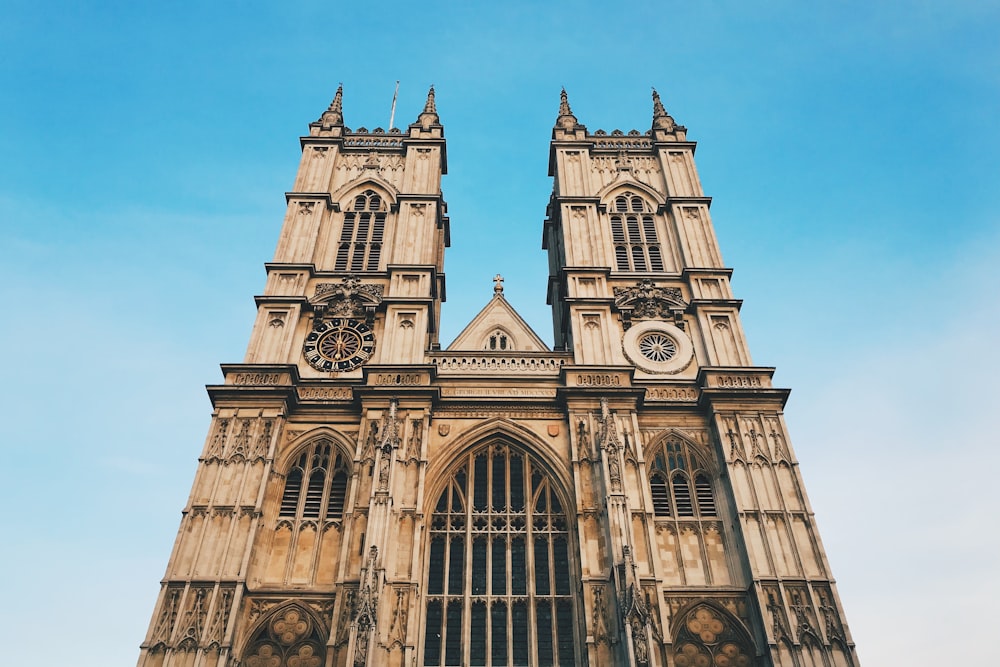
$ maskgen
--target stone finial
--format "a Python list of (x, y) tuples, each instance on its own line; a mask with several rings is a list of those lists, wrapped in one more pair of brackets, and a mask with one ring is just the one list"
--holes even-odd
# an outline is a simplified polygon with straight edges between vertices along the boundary
[(423, 111), (418, 117), (418, 123), (424, 128), (428, 128), (432, 125), (440, 124), (440, 120), (436, 110), (435, 93), (434, 85), (431, 85), (428, 92), (427, 97)]
[(494, 285), (494, 294), (497, 296), (502, 296), (504, 289), (503, 284), (504, 280), (502, 276), (498, 273), (493, 279)]
[(562, 88), (560, 95), (560, 101), (559, 114), (556, 121), (556, 126), (569, 130), (574, 129), (578, 124), (578, 120), (573, 114), (568, 101), (568, 96), (565, 88)]
[(342, 102), (343, 96), (343, 86), (340, 84), (329, 107), (318, 120), (322, 125), (327, 127), (334, 126), (343, 126)]

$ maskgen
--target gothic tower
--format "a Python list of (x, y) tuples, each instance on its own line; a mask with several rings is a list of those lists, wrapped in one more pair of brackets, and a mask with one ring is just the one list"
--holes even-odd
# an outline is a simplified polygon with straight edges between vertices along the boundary
[(447, 169), (445, 143), (431, 88), (424, 110), (405, 131), (345, 127), (341, 91), (302, 141), (302, 158), (243, 364), (223, 365), (224, 383), (208, 387), (215, 412), (139, 660), (139, 667), (564, 666), (771, 665), (782, 667), (846, 667), (858, 664), (781, 414), (788, 392), (771, 385), (772, 369), (752, 365), (709, 216), (684, 129), (666, 113), (656, 93), (650, 132), (590, 132), (575, 119), (564, 90), (549, 152), (553, 189), (542, 239), (549, 258), (555, 349), (551, 350), (507, 301), (498, 275), (491, 298), (446, 350), (437, 342), (449, 224), (440, 186)]

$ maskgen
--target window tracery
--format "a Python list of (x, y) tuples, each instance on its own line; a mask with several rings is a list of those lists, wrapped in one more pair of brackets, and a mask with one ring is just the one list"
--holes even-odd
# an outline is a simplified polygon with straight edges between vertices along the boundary
[(626, 192), (616, 197), (611, 207), (610, 221), (615, 253), (616, 269), (620, 271), (664, 271), (664, 266), (655, 223), (651, 208), (643, 198), (630, 192)]
[(271, 619), (257, 630), (245, 653), (243, 664), (249, 667), (321, 667), (325, 662), (325, 643), (317, 623), (303, 610), (293, 605), (274, 614)]
[(574, 630), (576, 623), (570, 573), (568, 517), (548, 475), (530, 456), (506, 444), (496, 444), (465, 455), (438, 499), (431, 519), (423, 666), (571, 666), (576, 664)]
[(336, 271), (378, 271), (383, 241), (387, 207), (381, 196), (369, 188), (355, 197), (349, 210), (345, 213), (334, 267)]
[(678, 518), (711, 517), (718, 516), (710, 474), (701, 467), (689, 444), (679, 440), (669, 440), (654, 454), (649, 477), (649, 481), (654, 514), (657, 518), (673, 516)]
[(485, 349), (492, 351), (511, 351), (515, 349), (514, 340), (512, 336), (506, 331), (500, 328), (496, 328), (486, 337), (485, 344)]
[(349, 467), (346, 458), (329, 439), (321, 438), (312, 443), (298, 454), (288, 472), (279, 508), (279, 518), (301, 520), (340, 520), (343, 516), (346, 499)]

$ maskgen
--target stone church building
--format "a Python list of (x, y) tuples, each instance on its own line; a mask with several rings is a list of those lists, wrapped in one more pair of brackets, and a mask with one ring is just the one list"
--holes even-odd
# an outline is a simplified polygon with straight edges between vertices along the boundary
[(243, 362), (223, 365), (224, 382), (207, 387), (214, 407), (212, 422), (138, 663), (139, 667), (712, 666), (855, 667), (858, 661), (782, 417), (788, 390), (771, 386), (772, 368), (753, 366), (729, 282), (694, 163), (695, 145), (654, 95), (650, 130), (593, 134), (573, 115), (564, 90), (549, 149), (549, 175), (555, 179), (543, 229), (554, 329), (552, 350), (506, 301), (499, 275), (491, 299), (448, 347), (438, 342), (450, 224), (440, 182), (447, 170), (446, 143), (432, 88), (418, 120), (404, 129), (351, 129), (344, 125), (341, 90), (302, 140), (302, 157)]

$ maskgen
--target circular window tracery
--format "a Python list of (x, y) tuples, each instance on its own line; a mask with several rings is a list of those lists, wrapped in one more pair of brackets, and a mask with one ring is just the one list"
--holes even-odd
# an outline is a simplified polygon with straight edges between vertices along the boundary
[(653, 331), (641, 337), (638, 342), (639, 349), (641, 354), (648, 359), (655, 362), (665, 362), (670, 360), (676, 355), (678, 348), (676, 341), (668, 335), (659, 331)]
[(688, 368), (693, 360), (693, 345), (687, 334), (675, 325), (657, 320), (638, 322), (626, 331), (622, 341), (623, 350), (628, 359), (644, 372), (659, 374), (676, 374)]

